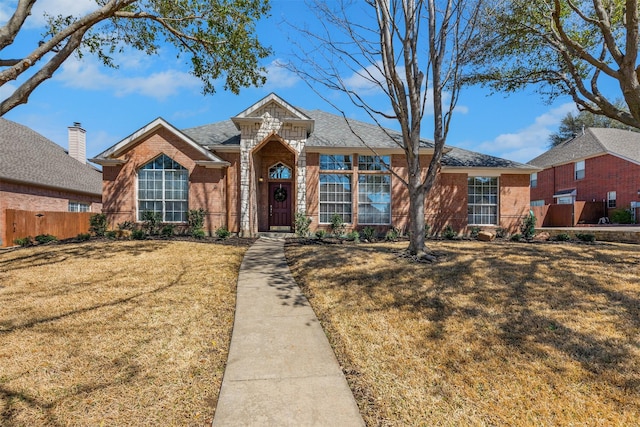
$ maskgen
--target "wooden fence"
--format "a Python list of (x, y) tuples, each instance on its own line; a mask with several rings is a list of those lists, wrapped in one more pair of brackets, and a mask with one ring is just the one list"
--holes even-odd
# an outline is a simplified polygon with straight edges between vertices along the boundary
[(89, 218), (95, 213), (89, 212), (55, 212), (29, 211), (6, 209), (5, 214), (6, 225), (5, 230), (5, 235), (2, 241), (5, 246), (12, 246), (15, 239), (46, 234), (52, 235), (59, 239), (63, 239), (75, 237), (81, 233), (88, 233), (89, 227)]
[(605, 215), (603, 204), (599, 202), (591, 202), (577, 201), (573, 204), (557, 204), (533, 207), (531, 209), (536, 217), (536, 227), (573, 227), (580, 224), (597, 224), (599, 219)]

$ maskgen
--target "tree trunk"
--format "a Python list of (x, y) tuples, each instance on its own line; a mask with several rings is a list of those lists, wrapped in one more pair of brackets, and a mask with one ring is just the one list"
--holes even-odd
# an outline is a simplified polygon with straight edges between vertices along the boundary
[(409, 192), (409, 245), (408, 250), (410, 254), (415, 255), (419, 257), (425, 254), (426, 249), (425, 244), (425, 237), (424, 232), (425, 228), (425, 192), (423, 191), (420, 172), (416, 174), (410, 173), (409, 184), (408, 188)]

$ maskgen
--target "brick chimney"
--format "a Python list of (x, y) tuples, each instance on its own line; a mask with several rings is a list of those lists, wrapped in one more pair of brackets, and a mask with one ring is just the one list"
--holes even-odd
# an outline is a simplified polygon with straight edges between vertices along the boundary
[(74, 122), (73, 126), (68, 127), (68, 151), (69, 155), (82, 163), (86, 163), (86, 130), (83, 129), (80, 122)]

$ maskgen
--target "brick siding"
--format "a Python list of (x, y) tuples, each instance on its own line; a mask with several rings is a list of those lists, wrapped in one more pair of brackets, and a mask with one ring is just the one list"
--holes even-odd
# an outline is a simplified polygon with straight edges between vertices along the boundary
[(579, 180), (575, 180), (574, 169), (574, 163), (557, 166), (538, 172), (537, 187), (531, 189), (531, 200), (544, 200), (545, 204), (554, 204), (553, 195), (562, 190), (576, 189), (576, 201), (601, 202), (607, 200), (607, 192), (616, 190), (617, 202), (617, 208), (629, 208), (632, 201), (640, 201), (638, 193), (640, 189), (640, 165), (628, 161), (612, 155), (606, 154), (585, 160), (585, 177)]

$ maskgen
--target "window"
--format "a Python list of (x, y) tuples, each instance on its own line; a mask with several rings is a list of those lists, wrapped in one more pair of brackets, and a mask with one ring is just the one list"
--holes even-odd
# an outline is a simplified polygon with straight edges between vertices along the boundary
[(350, 155), (320, 155), (320, 170), (332, 170), (339, 171), (352, 170), (352, 160)]
[(585, 176), (585, 161), (577, 161), (579, 162), (575, 162), (575, 179), (578, 180), (583, 179)]
[(360, 174), (358, 177), (358, 224), (391, 224), (391, 176), (387, 174)]
[(269, 168), (269, 179), (290, 179), (292, 175), (292, 169), (281, 163), (279, 163)]
[(337, 214), (341, 216), (343, 222), (348, 223), (352, 222), (352, 206), (351, 183), (351, 175), (347, 174), (320, 174), (320, 189), (319, 193), (320, 201), (320, 223), (330, 223), (333, 215)]
[(78, 202), (74, 202), (70, 201), (68, 205), (68, 211), (71, 212), (89, 212), (90, 210), (90, 204)]
[(616, 208), (616, 191), (611, 191), (607, 193), (607, 207), (610, 208)]
[(498, 177), (468, 177), (468, 225), (497, 225), (498, 221)]
[(143, 212), (148, 211), (160, 213), (163, 222), (186, 222), (188, 207), (188, 171), (182, 166), (164, 154), (143, 166), (138, 173), (138, 220), (142, 220)]
[(530, 202), (530, 206), (533, 207), (539, 206), (543, 206), (545, 205), (545, 201), (543, 200), (535, 200)]
[(536, 188), (537, 186), (537, 182), (538, 178), (537, 176), (537, 172), (535, 172), (530, 175), (530, 187), (532, 188)]
[(557, 204), (573, 204), (574, 202), (574, 197), (570, 196), (563, 196), (561, 197), (557, 197)]
[(386, 171), (390, 165), (390, 156), (358, 156), (358, 169), (366, 171)]

